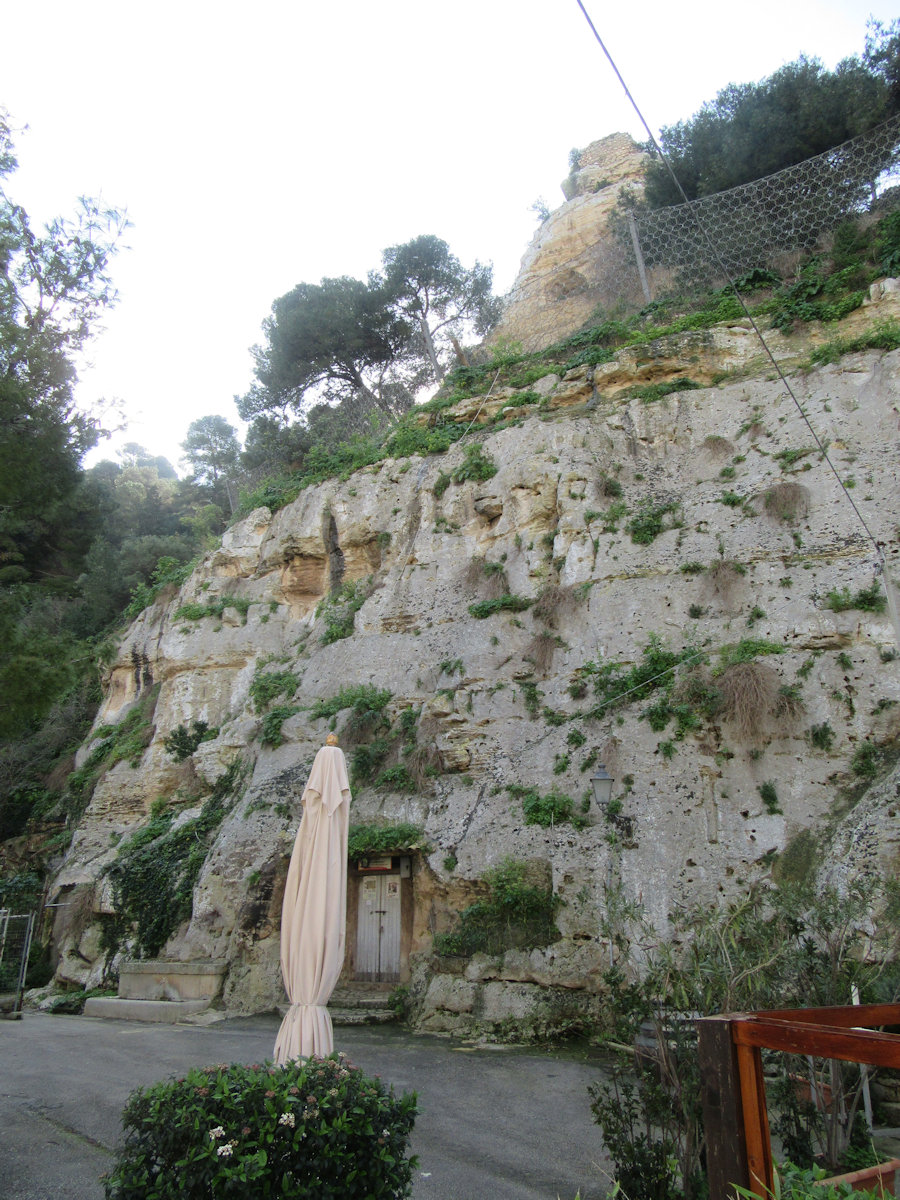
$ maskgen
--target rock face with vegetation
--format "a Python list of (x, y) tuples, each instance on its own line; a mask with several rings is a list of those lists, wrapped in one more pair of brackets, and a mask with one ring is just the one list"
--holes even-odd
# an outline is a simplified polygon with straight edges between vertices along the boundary
[[(411, 854), (414, 898), (407, 969), (413, 1015), (422, 1028), (450, 1030), (580, 1020), (599, 1001), (609, 949), (600, 928), (612, 895), (640, 901), (660, 931), (679, 904), (718, 901), (773, 870), (797, 878), (828, 863), (889, 870), (898, 852), (895, 751), (900, 722), (898, 657), (873, 548), (850, 499), (894, 565), (900, 516), (896, 479), (900, 351), (875, 348), (809, 358), (836, 327), (772, 336), (803, 412), (766, 366), (747, 323), (736, 318), (704, 330), (659, 336), (595, 362), (508, 373), (506, 385), (417, 413), (420, 431), (455, 431), (440, 454), (402, 454), (307, 487), (281, 508), (259, 507), (235, 523), (183, 584), (164, 588), (128, 629), (107, 671), (102, 708), (75, 772), (88, 802), (53, 888), (61, 910), (59, 979), (84, 986), (98, 982), (133, 929), (143, 954), (228, 962), (223, 1003), (232, 1011), (268, 1009), (283, 999), (277, 955), (281, 892), (310, 762), (335, 727), (353, 770), (353, 823), (390, 829), (387, 848)], [(884, 285), (839, 327), (845, 349), (897, 317), (897, 292)], [(601, 813), (591, 800), (589, 778), (601, 761), (615, 778), (612, 803)], [(840, 483), (813, 442), (806, 417), (827, 447)]]

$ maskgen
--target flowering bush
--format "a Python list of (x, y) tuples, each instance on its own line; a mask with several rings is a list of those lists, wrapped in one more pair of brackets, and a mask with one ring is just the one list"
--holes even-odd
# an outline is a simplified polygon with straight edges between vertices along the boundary
[(245, 1066), (235, 1064), (189, 1070), (185, 1077), (133, 1091), (122, 1114), (126, 1137), (113, 1171), (104, 1179), (106, 1200), (205, 1200), (210, 1197), (302, 1197), (306, 1200), (348, 1200), (353, 1197), (392, 1198), (409, 1196), (415, 1159), (405, 1157), (417, 1110), (414, 1092), (397, 1097), (376, 1078), (367, 1077), (342, 1055), (275, 1066), (270, 1063)]

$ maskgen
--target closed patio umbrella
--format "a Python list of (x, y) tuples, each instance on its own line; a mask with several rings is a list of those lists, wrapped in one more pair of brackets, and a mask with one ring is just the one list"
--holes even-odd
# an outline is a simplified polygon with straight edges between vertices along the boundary
[(329, 735), (328, 744), (318, 751), (302, 798), (303, 813), (290, 862), (282, 911), (281, 940), (281, 967), (290, 1007), (282, 1022), (275, 1045), (275, 1059), (279, 1064), (312, 1055), (325, 1056), (333, 1051), (333, 1031), (327, 1004), (341, 972), (345, 952), (347, 851), (350, 793), (345, 758), (333, 735)]

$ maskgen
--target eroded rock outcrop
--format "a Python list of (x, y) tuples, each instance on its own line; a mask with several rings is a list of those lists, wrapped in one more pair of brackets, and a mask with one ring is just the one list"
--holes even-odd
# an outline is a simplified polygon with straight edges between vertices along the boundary
[(501, 322), (490, 340), (506, 339), (520, 343), (526, 352), (542, 348), (579, 330), (600, 305), (612, 310), (621, 297), (609, 294), (605, 261), (610, 249), (609, 220), (625, 187), (638, 196), (643, 190), (643, 154), (630, 135), (617, 133), (592, 143), (579, 155), (578, 164), (562, 186), (567, 201), (542, 222), (524, 256)]

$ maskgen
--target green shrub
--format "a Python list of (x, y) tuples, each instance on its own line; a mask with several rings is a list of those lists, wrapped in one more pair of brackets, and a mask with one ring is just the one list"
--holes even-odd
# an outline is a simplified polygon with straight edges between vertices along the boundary
[(154, 728), (152, 720), (159, 689), (157, 685), (142, 695), (117, 724), (97, 727), (91, 735), (95, 743), (86, 761), (68, 776), (66, 783), (67, 791), (74, 801), (69, 807), (71, 815), (79, 815), (87, 805), (100, 778), (117, 763), (126, 760), (134, 770), (139, 766), (145, 750), (152, 739)]
[(651, 403), (659, 400), (670, 394), (690, 390), (699, 389), (702, 385), (688, 378), (683, 377), (661, 383), (640, 386), (632, 389), (632, 394), (644, 403)]
[(597, 665), (589, 661), (582, 668), (582, 674), (593, 678), (594, 690), (600, 702), (587, 715), (598, 718), (606, 713), (607, 708), (616, 708), (622, 703), (632, 703), (649, 698), (655, 688), (667, 689), (673, 681), (675, 666), (694, 654), (693, 650), (672, 651), (665, 647), (658, 635), (652, 635), (642, 652), (642, 660), (626, 671), (621, 663), (610, 661)]
[(808, 732), (808, 736), (811, 744), (816, 748), (826, 752), (831, 750), (834, 740), (834, 732), (829, 723), (825, 722), (819, 725), (815, 725), (810, 728)]
[(521, 799), (526, 824), (536, 824), (546, 828), (571, 820), (574, 812), (574, 804), (571, 798), (559, 792), (551, 791), (543, 796), (535, 789), (522, 787), (518, 785), (509, 785), (507, 791), (516, 798)]
[(494, 476), (497, 472), (498, 468), (484, 452), (481, 444), (476, 442), (465, 447), (465, 456), (463, 461), (452, 473), (452, 482), (459, 483), (469, 480), (484, 481)]
[(440, 499), (451, 482), (451, 476), (441, 470), (433, 486), (432, 490), (434, 497)]
[(628, 509), (627, 504), (623, 501), (614, 501), (602, 515), (603, 521), (601, 532), (606, 533), (614, 533), (618, 532), (618, 526), (620, 521), (627, 515)]
[(174, 612), (174, 618), (192, 621), (197, 621), (210, 617), (221, 619), (226, 608), (232, 608), (239, 612), (242, 618), (242, 623), (246, 624), (247, 613), (253, 600), (231, 595), (224, 595), (204, 603), (192, 602), (181, 606)]
[(343, 710), (351, 708), (360, 715), (370, 712), (381, 713), (392, 698), (392, 693), (386, 689), (382, 690), (368, 684), (344, 686), (334, 696), (316, 701), (310, 710), (311, 719), (333, 717)]
[(192, 756), (202, 742), (213, 740), (218, 734), (218, 728), (210, 728), (206, 722), (201, 720), (193, 720), (189, 728), (185, 723), (180, 724), (167, 735), (163, 739), (164, 748), (176, 762), (181, 762)]
[(863, 742), (856, 748), (851, 761), (851, 769), (853, 773), (865, 779), (872, 779), (877, 775), (880, 755), (877, 748), (872, 742)]
[(43, 891), (43, 880), (34, 870), (24, 870), (0, 878), (0, 909), (7, 909), (14, 913), (23, 913), (37, 908), (41, 900)]
[(387, 739), (383, 737), (376, 737), (370, 741), (355, 747), (351, 759), (351, 781), (354, 788), (372, 782), (376, 772), (380, 769), (391, 747)]
[(461, 912), (455, 927), (451, 932), (434, 936), (433, 949), (439, 955), (470, 955), (478, 952), (499, 953), (512, 948), (529, 948), (551, 944), (560, 937), (553, 918), (560, 902), (550, 888), (530, 881), (528, 864), (507, 857), (496, 867), (485, 873), (484, 880), (488, 888), (488, 898), (477, 902)]
[(273, 708), (263, 716), (260, 727), (260, 740), (261, 744), (275, 749), (282, 744), (284, 740), (282, 732), (282, 727), (285, 721), (299, 713), (301, 708), (295, 705), (281, 705)]
[(826, 605), (830, 610), (837, 612), (852, 610), (857, 610), (878, 613), (883, 612), (886, 606), (886, 599), (877, 582), (873, 582), (868, 588), (864, 588), (852, 593), (847, 587), (840, 590), (833, 589), (827, 594)]
[(360, 824), (351, 825), (348, 834), (348, 857), (352, 862), (363, 858), (382, 855), (388, 852), (399, 853), (406, 853), (412, 850), (428, 851), (422, 828), (411, 823), (399, 823), (392, 825)]
[(616, 1068), (611, 1084), (595, 1084), (588, 1087), (595, 1122), (602, 1127), (604, 1143), (613, 1162), (616, 1183), (622, 1194), (632, 1200), (684, 1200), (685, 1194), (676, 1173), (679, 1155), (677, 1130), (673, 1130), (673, 1105), (665, 1089), (641, 1061), (636, 1081), (629, 1080)]
[(471, 615), (478, 619), (484, 619), (499, 611), (512, 611), (517, 612), (526, 610), (533, 604), (533, 600), (507, 593), (501, 596), (469, 605), (468, 610)]
[(779, 462), (783, 470), (787, 470), (803, 458), (813, 453), (816, 447), (801, 447), (803, 448), (787, 449), (778, 452), (773, 456), (775, 460)]
[(370, 594), (371, 578), (346, 583), (332, 592), (325, 600), (321, 601), (316, 611), (316, 616), (324, 619), (326, 628), (321, 640), (324, 646), (353, 635), (355, 624), (355, 614), (362, 606)]
[(835, 338), (813, 349), (810, 354), (810, 364), (826, 364), (836, 362), (845, 354), (859, 352), (869, 349), (892, 350), (900, 348), (900, 324), (894, 319), (875, 323), (860, 336), (853, 338)]
[(875, 246), (880, 268), (885, 274), (894, 276), (900, 274), (900, 210), (894, 210), (883, 217), (879, 223), (875, 235)]
[(375, 780), (375, 786), (387, 788), (391, 790), (405, 792), (413, 792), (417, 789), (414, 780), (405, 764), (397, 764), (387, 768), (380, 773)]
[(267, 671), (258, 667), (250, 685), (249, 691), (256, 713), (262, 712), (278, 697), (292, 698), (299, 685), (299, 680), (295, 674), (289, 670), (273, 671)]
[(112, 902), (117, 918), (112, 936), (115, 946), (107, 938), (107, 950), (116, 949), (119, 938), (133, 936), (135, 953), (140, 957), (155, 957), (182, 920), (191, 917), (193, 889), (217, 829), (231, 807), (243, 781), (244, 767), (240, 759), (236, 759), (214, 785), (198, 816), (174, 826), (172, 810), (154, 811), (148, 823), (120, 845), (116, 858), (103, 871), (111, 882)]
[(293, 1061), (284, 1065), (233, 1065), (188, 1069), (184, 1077), (133, 1091), (122, 1114), (126, 1140), (105, 1183), (105, 1200), (151, 1200), (177, 1196), (181, 1200), (204, 1200), (212, 1196), (252, 1196), (256, 1200), (280, 1198), (386, 1200), (410, 1195), (415, 1158), (406, 1157), (417, 1110), (414, 1092), (398, 1097), (376, 1077), (368, 1077), (342, 1057)]
[(132, 620), (155, 600), (158, 594), (168, 586), (180, 586), (190, 575), (200, 560), (196, 558), (184, 563), (170, 556), (164, 556), (159, 559), (150, 577), (150, 582), (140, 584), (133, 590), (130, 601), (122, 615), (128, 620)]
[(267, 507), (273, 513), (293, 502), (304, 488), (305, 482), (300, 474), (289, 476), (278, 476), (265, 480), (250, 492), (241, 492), (238, 516), (243, 516), (260, 507)]
[(760, 656), (783, 654), (786, 649), (784, 645), (764, 639), (754, 638), (745, 638), (734, 644), (722, 647), (719, 653), (719, 662), (713, 674), (720, 675), (729, 667), (742, 663), (749, 662)]
[(664, 528), (663, 520), (667, 514), (676, 512), (679, 508), (679, 503), (675, 501), (664, 502), (656, 504), (651, 501), (644, 501), (626, 526), (633, 542), (637, 544), (651, 544)]
[(396, 458), (444, 453), (464, 432), (464, 427), (447, 423), (429, 427), (401, 421), (387, 440), (384, 448), (386, 456)]
[(767, 781), (762, 784), (757, 789), (762, 800), (767, 813), (771, 815), (781, 814), (782, 810), (779, 803), (775, 784), (771, 781)]

